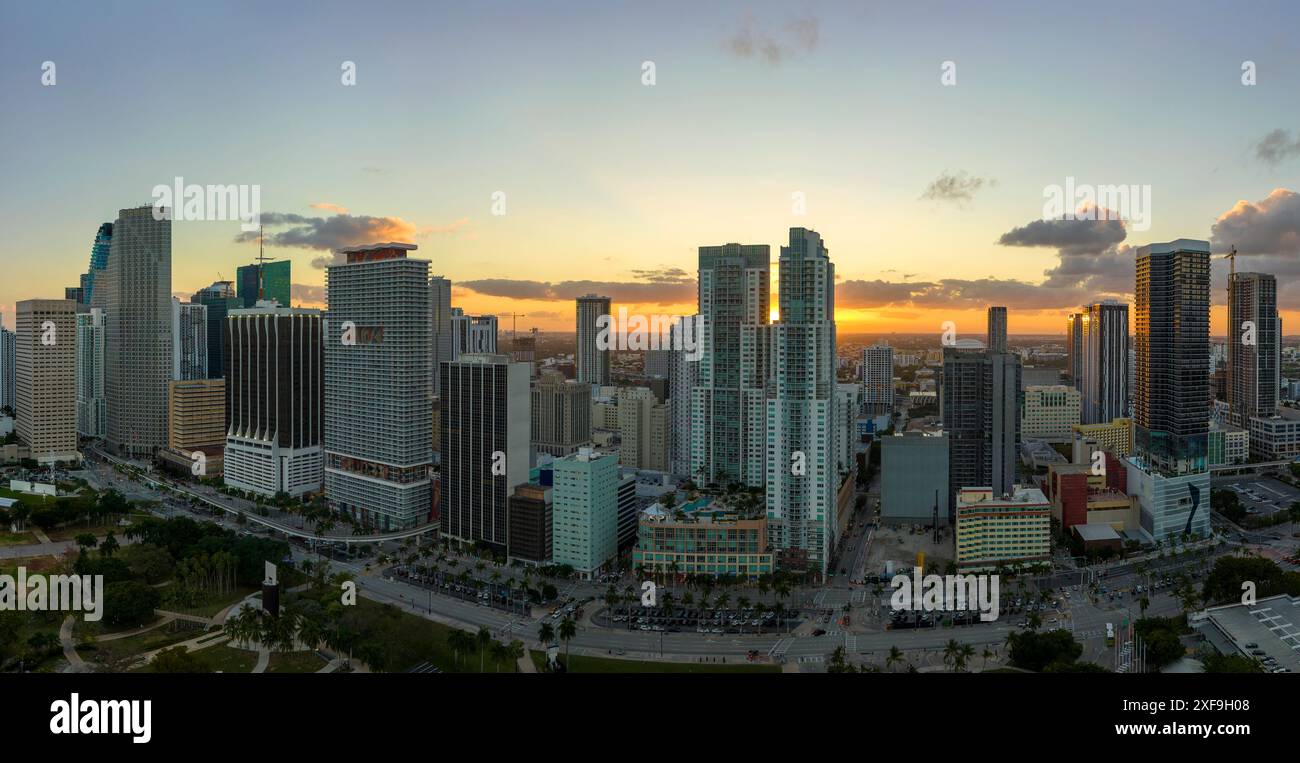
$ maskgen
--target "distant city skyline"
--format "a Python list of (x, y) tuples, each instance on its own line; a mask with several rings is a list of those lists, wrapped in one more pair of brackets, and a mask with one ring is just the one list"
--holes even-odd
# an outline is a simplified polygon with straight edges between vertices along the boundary
[[(637, 313), (693, 313), (697, 247), (735, 241), (776, 247), (794, 225), (817, 229), (836, 242), (838, 332), (935, 331), (949, 319), (963, 336), (981, 333), (988, 304), (1007, 305), (1009, 334), (1061, 334), (1065, 316), (1081, 306), (1111, 297), (1132, 303), (1135, 247), (1178, 238), (1209, 239), (1217, 253), (1238, 246), (1238, 269), (1276, 274), (1283, 325), (1300, 325), (1300, 104), (1300, 53), (1287, 41), (1300, 10), (1286, 2), (1254, 4), (1250, 13), (1224, 13), (1226, 5), (1102, 4), (1070, 23), (1072, 37), (1107, 42), (1081, 77), (1077, 61), (1061, 59), (1059, 10), (1024, 2), (996, 16), (958, 3), (924, 7), (791, 6), (777, 2), (639, 7), (580, 2), (530, 9), (507, 3), (522, 23), (494, 24), (495, 2), (470, 6), (366, 8), (362, 26), (351, 3), (282, 3), (262, 11), (258, 25), (227, 9), (185, 6), (166, 19), (130, 12), (103, 14), (90, 5), (10, 8), (0, 70), (4, 132), (0, 202), (12, 233), (0, 246), (0, 307), (10, 328), (20, 299), (59, 297), (84, 274), (97, 229), (121, 208), (149, 202), (152, 187), (173, 182), (259, 185), (268, 256), (293, 262), (292, 304), (324, 308), (324, 270), (333, 249), (384, 241), (411, 241), (453, 285), (452, 303), (470, 315), (520, 313), (519, 327), (571, 331), (575, 297), (596, 292)], [(259, 238), (239, 221), (174, 223), (172, 291), (183, 299), (255, 260)], [(1149, 230), (1106, 220), (1044, 221), (1045, 191), (1075, 183), (1150, 187)], [(1213, 335), (1226, 326), (1226, 262), (1212, 264)], [(110, 101), (99, 95), (157, 61), (149, 88)], [(57, 85), (41, 87), (41, 62), (57, 64)], [(1243, 61), (1258, 65), (1257, 85), (1242, 85)], [(356, 86), (340, 84), (343, 62), (356, 63)], [(1160, 92), (1160, 110), (1143, 116), (1146, 92)], [(944, 61), (955, 62), (956, 85), (940, 84)], [(654, 62), (655, 84), (641, 84), (646, 61)]]

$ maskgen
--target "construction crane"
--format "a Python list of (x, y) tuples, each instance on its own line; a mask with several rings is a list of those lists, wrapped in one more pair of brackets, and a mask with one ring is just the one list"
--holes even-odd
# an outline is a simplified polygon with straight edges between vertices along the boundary
[(517, 318), (522, 317), (527, 317), (526, 314), (508, 313), (503, 313), (498, 316), (501, 317), (508, 317), (512, 318), (512, 343), (517, 337)]

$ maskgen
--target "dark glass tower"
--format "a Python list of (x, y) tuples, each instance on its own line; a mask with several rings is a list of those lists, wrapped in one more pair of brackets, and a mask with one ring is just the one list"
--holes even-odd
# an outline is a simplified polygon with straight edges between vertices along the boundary
[(1137, 253), (1135, 306), (1136, 358), (1134, 417), (1135, 450), (1151, 470), (1168, 477), (1205, 471), (1208, 430), (1209, 379), (1207, 361), (1209, 354), (1209, 310), (1210, 254), (1208, 242), (1180, 238), (1173, 242), (1143, 246)]

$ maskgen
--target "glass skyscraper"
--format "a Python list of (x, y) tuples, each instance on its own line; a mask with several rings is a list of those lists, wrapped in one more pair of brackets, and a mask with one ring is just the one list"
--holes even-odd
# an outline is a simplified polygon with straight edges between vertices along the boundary
[(291, 263), (288, 259), (241, 266), (237, 268), (236, 286), (241, 308), (254, 308), (259, 298), (276, 301), (281, 307), (290, 307), (291, 287)]

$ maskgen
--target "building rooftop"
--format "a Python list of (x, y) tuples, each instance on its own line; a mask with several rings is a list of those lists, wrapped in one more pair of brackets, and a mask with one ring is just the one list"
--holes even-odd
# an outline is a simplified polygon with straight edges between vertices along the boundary
[(1080, 524), (1073, 527), (1074, 532), (1085, 542), (1111, 541), (1111, 540), (1118, 541), (1123, 540), (1118, 532), (1114, 530), (1111, 525), (1103, 523), (1097, 523), (1095, 524)]
[[(1300, 598), (1281, 594), (1259, 600), (1253, 605), (1233, 604), (1210, 608), (1192, 615), (1189, 619), (1193, 627), (1200, 631), (1222, 654), (1235, 654), (1253, 659), (1273, 657), (1279, 666), (1288, 668), (1294, 673), (1300, 673), (1300, 628), (1296, 624), (1300, 619)], [(1262, 651), (1263, 655), (1251, 654), (1255, 650)]]

